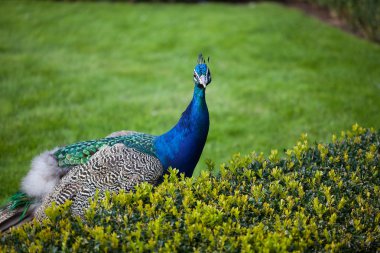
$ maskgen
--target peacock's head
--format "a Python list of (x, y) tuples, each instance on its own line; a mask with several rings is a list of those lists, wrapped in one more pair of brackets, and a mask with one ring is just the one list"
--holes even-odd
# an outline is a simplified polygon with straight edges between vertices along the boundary
[(211, 74), (209, 69), (204, 58), (203, 58), (202, 54), (199, 54), (197, 63), (198, 63), (195, 67), (194, 72), (194, 76), (193, 74), (195, 85), (196, 85), (202, 88), (206, 88), (206, 87), (211, 81)]

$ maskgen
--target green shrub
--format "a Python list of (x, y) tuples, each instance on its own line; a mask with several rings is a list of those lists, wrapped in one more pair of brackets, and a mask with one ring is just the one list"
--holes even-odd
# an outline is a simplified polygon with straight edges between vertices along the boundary
[(70, 203), (60, 206), (53, 206), (46, 211), (49, 219), (40, 224), (35, 222), (12, 230), (9, 234), (2, 234), (0, 251), (72, 251), (76, 252), (101, 251), (120, 251), (135, 252), (158, 251), (162, 252), (189, 251), (203, 252), (296, 251), (316, 252), (321, 251), (380, 251), (380, 178), (379, 174), (380, 144), (380, 133), (354, 125), (352, 131), (342, 132), (340, 137), (333, 136), (332, 143), (310, 145), (305, 134), (293, 149), (286, 150), (283, 159), (275, 149), (266, 159), (262, 154), (253, 154), (249, 156), (234, 155), (229, 163), (221, 166), (219, 174), (213, 175), (209, 172), (203, 172), (198, 178), (185, 178), (174, 170), (170, 170), (170, 175), (166, 175), (162, 184), (156, 187), (146, 184), (139, 185), (134, 192), (107, 193), (104, 199), (95, 198), (91, 203), (91, 207), (86, 213), (87, 223), (76, 217), (70, 217)]
[(379, 0), (300, 0), (302, 1), (311, 2), (328, 8), (337, 12), (340, 16), (344, 18), (351, 23), (354, 29), (358, 30), (365, 36), (375, 41), (380, 42), (380, 4)]

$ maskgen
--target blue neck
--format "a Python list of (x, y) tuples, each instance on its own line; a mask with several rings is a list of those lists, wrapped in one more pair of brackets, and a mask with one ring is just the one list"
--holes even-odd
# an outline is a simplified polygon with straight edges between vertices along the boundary
[(206, 141), (209, 128), (209, 117), (207, 105), (205, 99), (205, 89), (199, 87), (195, 85), (193, 97), (192, 101), (182, 115), (179, 121), (171, 130), (155, 139), (154, 143), (157, 156), (163, 165), (165, 171), (170, 167), (178, 169), (180, 173), (185, 173), (186, 176), (191, 177), (195, 167), (200, 157)]

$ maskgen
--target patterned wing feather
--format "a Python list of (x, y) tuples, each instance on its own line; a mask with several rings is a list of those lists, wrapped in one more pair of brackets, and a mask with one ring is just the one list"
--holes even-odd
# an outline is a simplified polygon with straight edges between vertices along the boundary
[(73, 202), (71, 207), (73, 214), (83, 216), (84, 210), (88, 207), (89, 203), (88, 199), (94, 196), (97, 189), (100, 191), (100, 196), (103, 196), (105, 191), (118, 191), (122, 189), (128, 191), (133, 189), (138, 183), (145, 182), (153, 184), (157, 184), (163, 173), (163, 167), (159, 160), (154, 156), (139, 151), (133, 148), (129, 148), (122, 144), (117, 144), (103, 147), (94, 155), (89, 159), (88, 163), (74, 167), (66, 174), (55, 188), (52, 193), (45, 198), (41, 206), (36, 213), (36, 217), (40, 220), (46, 217), (44, 211), (46, 207), (50, 206), (53, 201), (59, 204), (63, 204), (67, 200), (72, 200)]
[(132, 148), (150, 155), (155, 156), (155, 152), (153, 142), (155, 136), (150, 135), (141, 133), (135, 133), (133, 134), (103, 138), (104, 139), (93, 140), (81, 142), (69, 145), (61, 148), (54, 153), (54, 155), (56, 158), (60, 167), (65, 167), (78, 165), (87, 163), (90, 158), (104, 146), (112, 146), (118, 143), (124, 144), (126, 146)]

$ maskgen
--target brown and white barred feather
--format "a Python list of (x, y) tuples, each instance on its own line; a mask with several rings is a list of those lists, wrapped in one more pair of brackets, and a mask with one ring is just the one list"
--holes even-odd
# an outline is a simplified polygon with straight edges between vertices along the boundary
[(138, 133), (138, 132), (126, 130), (122, 130), (120, 131), (114, 132), (110, 134), (107, 136), (106, 137), (106, 138), (111, 137), (125, 136), (126, 135), (134, 134)]
[(47, 195), (44, 199), (41, 206), (37, 210), (35, 216), (39, 221), (46, 217), (44, 210), (54, 202), (58, 204), (62, 204), (67, 200), (72, 200), (71, 212), (75, 215), (83, 216), (85, 210), (89, 205), (89, 198), (93, 198), (98, 188), (100, 196), (103, 196), (105, 191), (113, 191), (117, 192), (122, 189), (127, 191), (132, 190), (138, 183), (147, 182), (156, 185), (163, 174), (163, 167), (159, 160), (155, 157), (127, 147), (122, 144), (117, 144), (111, 147), (107, 146), (98, 151), (86, 164), (77, 166), (71, 169), (61, 180), (56, 186), (51, 194)]
[[(72, 168), (63, 167), (59, 167), (58, 163), (53, 153), (60, 148), (54, 148), (54, 149), (41, 153), (32, 160), (31, 167), (27, 175), (23, 178), (21, 186), (21, 191), (25, 193), (29, 196), (35, 198), (35, 203), (39, 202), (48, 195), (53, 192), (54, 188), (60, 181), (62, 177), (66, 175)], [(131, 131), (121, 130), (123, 131), (114, 132), (106, 137), (114, 137), (133, 134), (138, 132)]]
[(17, 226), (24, 224), (26, 222), (31, 221), (34, 217), (33, 212), (36, 206), (34, 205), (30, 206), (30, 207), (25, 213), (24, 207), (21, 207), (14, 209), (9, 205), (6, 205), (0, 209), (0, 231), (2, 232), (8, 230), (10, 227)]

